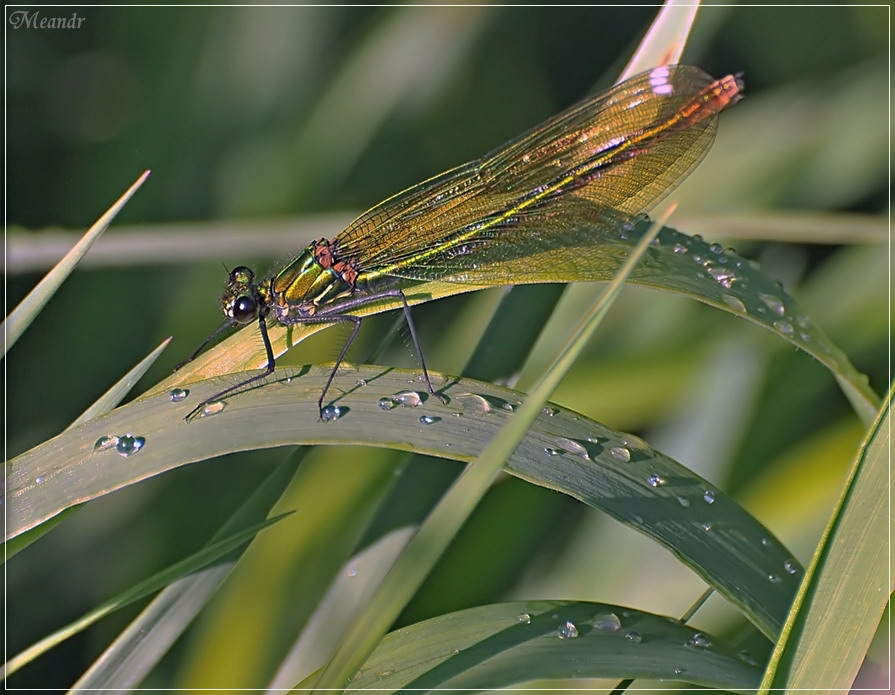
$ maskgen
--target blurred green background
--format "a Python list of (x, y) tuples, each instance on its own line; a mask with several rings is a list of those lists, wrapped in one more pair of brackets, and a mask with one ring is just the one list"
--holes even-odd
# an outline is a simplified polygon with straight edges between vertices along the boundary
[[(312, 238), (333, 235), (353, 214), (410, 185), (485, 152), (615, 79), (655, 14), (655, 8), (502, 8), (486, 7), (176, 7), (44, 8), (42, 15), (85, 17), (78, 30), (7, 29), (7, 307), (14, 307), (71, 240), (61, 232), (84, 230), (147, 167), (154, 172), (87, 259), (12, 351), (7, 361), (7, 455), (13, 456), (56, 434), (166, 335), (176, 340), (134, 393), (158, 381), (221, 322), (217, 300), (227, 269), (241, 263), (263, 269), (283, 262)], [(745, 7), (702, 8), (685, 60), (715, 75), (744, 72), (747, 98), (723, 116), (717, 144), (697, 173), (673, 197), (681, 206), (670, 225), (732, 244), (782, 282), (882, 392), (887, 386), (885, 224), (887, 194), (887, 10), (883, 7)], [(777, 339), (692, 302), (631, 289), (555, 400), (615, 428), (635, 432), (733, 494), (806, 561), (862, 431), (827, 370)], [(666, 553), (570, 500), (515, 480), (503, 480), (407, 612), (404, 622), (504, 597), (587, 598), (676, 614), (698, 594), (697, 582)], [(191, 466), (97, 501), (9, 564), (8, 572), (10, 655), (146, 573), (186, 554), (204, 540), (285, 453), (269, 450)], [(415, 308), (430, 368), (450, 373), (461, 370), (502, 291), (495, 290)], [(121, 628), (133, 609), (66, 643), (10, 683), (22, 687), (68, 686)], [(163, 662), (154, 683), (172, 685), (197, 679), (200, 627)], [(405, 485), (409, 519), (429, 502), (416, 497), (414, 479), (449, 479), (461, 469), (452, 461), (413, 461)], [(334, 329), (294, 351), (292, 363), (333, 360), (345, 334)], [(370, 319), (350, 357), (361, 362), (393, 320)], [(572, 323), (595, 289), (577, 288), (551, 321)], [(399, 339), (378, 361), (411, 367), (415, 360)], [(373, 465), (382, 453), (350, 450), (356, 466)], [(718, 606), (717, 629), (736, 629)], [(680, 584), (688, 587), (669, 604), (665, 591)], [(549, 334), (536, 354), (550, 355)]]

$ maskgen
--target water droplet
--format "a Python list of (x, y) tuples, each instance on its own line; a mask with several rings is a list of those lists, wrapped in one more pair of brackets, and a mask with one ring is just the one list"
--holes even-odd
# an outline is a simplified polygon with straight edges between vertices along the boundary
[(386, 411), (396, 408), (398, 404), (396, 403), (394, 399), (388, 397), (384, 397), (378, 400), (378, 405), (379, 409)]
[(415, 391), (406, 391), (394, 395), (392, 399), (400, 405), (406, 407), (418, 407), (422, 402), (421, 394)]
[(774, 328), (782, 334), (787, 336), (791, 336), (794, 334), (794, 330), (791, 324), (786, 321), (778, 320), (773, 323)]
[(557, 634), (560, 639), (573, 639), (578, 637), (579, 633), (576, 625), (571, 621), (566, 621), (557, 628)]
[(785, 315), (785, 307), (783, 301), (777, 296), (761, 292), (758, 295), (762, 302), (770, 309), (777, 314), (781, 316)]
[(475, 416), (482, 417), (488, 414), (491, 410), (491, 406), (487, 400), (480, 395), (469, 393), (457, 394), (457, 399), (464, 412), (469, 412)]
[(199, 417), (207, 417), (215, 415), (224, 410), (226, 406), (226, 402), (222, 401), (214, 401), (206, 404), (199, 413)]
[(419, 421), (421, 424), (426, 425), (434, 424), (441, 421), (442, 419), (441, 417), (428, 415), (420, 416)]
[(687, 252), (687, 247), (680, 243), (675, 243), (672, 249), (674, 253), (679, 254), (683, 254)]
[(802, 314), (796, 317), (796, 322), (799, 327), (804, 329), (808, 329), (811, 325), (811, 321), (810, 317), (804, 314)]
[(189, 389), (176, 388), (170, 391), (169, 396), (170, 401), (175, 403), (180, 402), (186, 399), (189, 394)]
[(709, 247), (710, 251), (716, 254), (721, 254), (723, 251), (723, 247), (721, 244), (717, 243), (712, 243)]
[(609, 451), (612, 456), (617, 460), (621, 462), (626, 463), (631, 460), (631, 453), (629, 449), (625, 447), (612, 447)]
[(703, 256), (697, 254), (693, 254), (695, 255), (691, 256), (692, 260), (696, 263), (701, 265), (702, 264), (704, 260)]
[(714, 268), (709, 271), (709, 273), (720, 285), (726, 289), (730, 289), (736, 281), (737, 279), (732, 270), (725, 268)]
[(772, 544), (769, 538), (763, 537), (760, 542), (762, 546), (768, 547)]
[(531, 624), (531, 618), (530, 614), (526, 613), (521, 613), (515, 617), (519, 623), (527, 624)]
[(549, 456), (557, 456), (566, 453), (564, 449), (545, 447), (544, 452)]
[(383, 678), (391, 676), (394, 672), (393, 670), (386, 670), (381, 672), (380, 673), (378, 677)]
[(709, 504), (713, 504), (716, 498), (714, 491), (710, 490), (705, 490), (703, 497), (704, 501)]
[(772, 583), (779, 583), (780, 581), (780, 577), (773, 573), (771, 573), (767, 575), (767, 579)]
[(648, 477), (648, 483), (650, 486), (655, 488), (665, 484), (666, 481), (659, 475), (654, 473)]
[(358, 571), (355, 569), (350, 569), (352, 570), (348, 570), (347, 575), (349, 577), (354, 577), (358, 575)]
[(117, 445), (118, 441), (118, 437), (113, 435), (105, 435), (96, 440), (93, 448), (94, 452), (104, 451)]
[(356, 384), (359, 387), (363, 387), (367, 385), (367, 381), (364, 379), (357, 379)]
[(40, 484), (44, 482), (44, 477), (42, 476), (37, 476), (35, 479), (35, 483), (38, 484)]
[(551, 417), (555, 416), (558, 412), (559, 411), (551, 407), (544, 407), (542, 411), (547, 416)]
[(555, 442), (567, 453), (574, 455), (582, 456), (589, 459), (587, 449), (576, 441), (562, 437), (558, 437)]
[(621, 622), (618, 616), (610, 611), (606, 613), (599, 613), (594, 616), (593, 623), (595, 629), (602, 632), (616, 632), (621, 626)]
[(705, 649), (710, 648), (712, 645), (710, 638), (706, 635), (697, 631), (691, 637), (686, 644), (687, 646)]
[(321, 420), (324, 422), (329, 422), (337, 420), (344, 416), (348, 412), (348, 408), (339, 406), (327, 405), (321, 410)]
[(130, 435), (124, 435), (118, 439), (116, 446), (116, 450), (119, 455), (123, 457), (129, 457), (138, 453), (144, 446), (146, 441), (144, 437), (139, 436), (135, 437)]
[(505, 402), (501, 405), (502, 409), (503, 409), (509, 412), (514, 412), (515, 408), (514, 404), (507, 402)]
[(679, 667), (675, 667), (673, 670), (676, 675), (680, 675), (686, 672), (686, 669)]
[(791, 574), (796, 574), (799, 569), (798, 563), (794, 559), (790, 558), (785, 561), (783, 566), (787, 573)]
[(627, 632), (624, 637), (626, 641), (630, 642), (634, 644), (639, 644), (643, 641), (641, 635), (637, 632), (632, 630)]
[(811, 337), (808, 333), (803, 331), (799, 333), (799, 337), (803, 342), (807, 343), (811, 341)]
[(685, 508), (689, 507), (691, 503), (690, 502), (689, 500), (681, 496), (677, 496), (676, 498), (680, 505)]
[(707, 532), (712, 530), (713, 526), (714, 525), (710, 522), (705, 522), (701, 525), (703, 530)]

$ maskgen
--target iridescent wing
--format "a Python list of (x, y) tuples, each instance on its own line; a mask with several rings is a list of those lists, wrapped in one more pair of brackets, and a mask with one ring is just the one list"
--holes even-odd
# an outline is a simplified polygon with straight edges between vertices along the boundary
[(404, 191), (364, 213), (333, 241), (335, 255), (352, 260), (367, 278), (384, 276), (478, 284), (504, 284), (522, 281), (548, 281), (557, 276), (558, 264), (588, 265), (600, 261), (600, 240), (615, 233), (668, 194), (701, 161), (715, 137), (718, 111), (738, 99), (742, 84), (732, 75), (717, 81), (693, 66), (665, 66), (634, 77), (563, 112), (483, 158), (447, 172)]

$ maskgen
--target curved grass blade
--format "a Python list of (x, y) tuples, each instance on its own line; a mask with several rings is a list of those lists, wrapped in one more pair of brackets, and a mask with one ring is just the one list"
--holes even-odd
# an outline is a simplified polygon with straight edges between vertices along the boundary
[[(170, 342), (171, 338), (165, 340), (139, 363), (129, 371), (93, 404), (74, 420), (67, 430), (107, 412), (116, 406), (157, 359)], [(70, 507), (60, 514), (43, 524), (17, 537), (6, 544), (3, 562), (6, 562), (22, 550), (40, 538), (75, 511), (76, 507)]]
[(889, 570), (891, 561), (889, 503), (894, 478), (890, 465), (893, 387), (871, 430), (861, 447), (838, 504), (832, 515), (803, 582), (762, 684), (762, 693), (774, 689), (823, 689), (828, 692), (848, 693), (860, 668), (893, 590)]
[[(231, 562), (220, 562), (215, 566), (176, 580), (164, 589), (112, 643), (72, 688), (72, 692), (86, 688), (125, 689), (137, 686), (191, 623), (195, 616), (215, 593), (236, 565), (237, 557)], [(215, 534), (210, 542), (222, 540), (257, 522), (263, 522), (290, 483), (302, 459), (301, 452), (296, 452), (280, 464), (239, 507)]]
[(5, 337), (4, 356), (23, 333), (97, 239), (107, 228), (118, 213), (140, 187), (151, 172), (147, 169), (131, 186), (90, 228), (79, 241), (32, 290), (3, 322), (2, 329)]
[(476, 692), (517, 686), (535, 680), (597, 678), (646, 678), (685, 682), (709, 688), (738, 691), (755, 689), (762, 671), (752, 660), (712, 637), (681, 624), (676, 620), (618, 606), (586, 602), (548, 601), (521, 601), (483, 606), (436, 617), (398, 630), (387, 636), (348, 687), (348, 693), (377, 688), (389, 693), (404, 688), (428, 692), (434, 690), (456, 692), (467, 689)]
[[(698, 300), (752, 322), (771, 331), (816, 358), (834, 374), (865, 422), (871, 421), (879, 399), (841, 350), (836, 347), (793, 298), (752, 263), (729, 250), (664, 226), (642, 265), (635, 269), (629, 282)], [(515, 283), (544, 282), (588, 282), (609, 281), (623, 259), (650, 225), (645, 220), (629, 230), (621, 230), (616, 237), (602, 239), (595, 248), (594, 257), (587, 264), (571, 265), (564, 259), (566, 251), (546, 250), (531, 266), (537, 269), (551, 268), (550, 274), (518, 273)], [(152, 389), (151, 394), (209, 376), (263, 366), (266, 358), (257, 329), (251, 327), (227, 339)], [(486, 287), (434, 281), (404, 287), (408, 303), (415, 304)], [(286, 327), (275, 325), (269, 328), (275, 354), (279, 355), (326, 326), (312, 325)], [(383, 302), (351, 313), (361, 316), (399, 308), (396, 302)]]
[(236, 562), (220, 564), (183, 577), (168, 585), (128, 626), (77, 681), (68, 692), (72, 695), (89, 690), (131, 690), (137, 687), (168, 650), (173, 643), (189, 625), (230, 573)]
[[(236, 396), (219, 413), (187, 423), (182, 420), (194, 403), (218, 391), (232, 377), (191, 385), (189, 398), (176, 404), (165, 394), (130, 403), (101, 418), (69, 431), (8, 462), (8, 535), (13, 536), (66, 508), (185, 464), (233, 452), (296, 444), (355, 444), (387, 447), (469, 462), (475, 458), (521, 403), (522, 393), (472, 380), (438, 378), (439, 392), (451, 401), (446, 405), (426, 395), (416, 372), (361, 366), (336, 379), (342, 416), (331, 422), (317, 421), (316, 399), (329, 371), (325, 367), (278, 371), (281, 380)], [(635, 437), (611, 430), (570, 411), (550, 405), (506, 464), (509, 473), (570, 495), (657, 539), (745, 612), (767, 636), (774, 638), (783, 622), (799, 578), (783, 569), (792, 556), (764, 527), (712, 485)], [(94, 452), (94, 443), (103, 436), (133, 431), (147, 440), (138, 454), (121, 458), (114, 449)]]
[(316, 671), (327, 663), (353, 621), (369, 602), (373, 592), (416, 531), (416, 527), (405, 527), (389, 532), (365, 549), (352, 557), (338, 573), (321, 600), (317, 609), (302, 630), (301, 635), (280, 666), (267, 691), (270, 695), (285, 690)]
[(367, 608), (358, 618), (315, 684), (316, 688), (343, 688), (355, 674), (409, 602), (488, 489), (496, 476), (529, 431), (549, 398), (581, 352), (619, 294), (625, 281), (642, 258), (659, 227), (654, 225), (625, 260), (590, 312), (583, 319), (567, 343), (514, 415), (485, 447), (472, 466), (468, 467), (437, 504), (376, 591)]
[(171, 584), (178, 579), (201, 569), (232, 552), (252, 539), (258, 532), (288, 515), (283, 514), (253, 525), (222, 539), (210, 543), (196, 553), (145, 579), (113, 598), (103, 603), (83, 616), (36, 643), (12, 658), (1, 668), (6, 678), (40, 655), (109, 614)]

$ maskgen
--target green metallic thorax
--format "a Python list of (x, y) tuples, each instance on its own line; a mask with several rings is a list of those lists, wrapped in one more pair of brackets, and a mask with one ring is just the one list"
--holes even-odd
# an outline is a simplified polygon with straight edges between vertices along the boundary
[(278, 319), (282, 321), (292, 318), (313, 316), (319, 308), (338, 300), (352, 295), (358, 283), (358, 271), (348, 262), (335, 260), (330, 250), (329, 242), (321, 239), (312, 243), (297, 257), (259, 289), (266, 303), (274, 308)]

